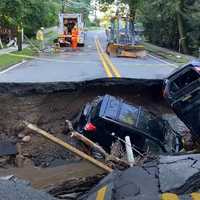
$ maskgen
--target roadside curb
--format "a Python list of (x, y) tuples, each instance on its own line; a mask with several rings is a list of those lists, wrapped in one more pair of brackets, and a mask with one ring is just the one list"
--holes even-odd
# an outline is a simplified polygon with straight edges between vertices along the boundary
[(178, 68), (179, 66), (177, 64), (171, 63), (163, 59), (159, 58), (159, 57), (148, 53), (147, 55), (155, 59), (156, 60), (157, 60), (172, 67), (173, 68)]
[(10, 67), (2, 71), (0, 71), (0, 74), (3, 74), (18, 67), (23, 64), (27, 62), (27, 60), (23, 60), (23, 61), (14, 65), (13, 65)]

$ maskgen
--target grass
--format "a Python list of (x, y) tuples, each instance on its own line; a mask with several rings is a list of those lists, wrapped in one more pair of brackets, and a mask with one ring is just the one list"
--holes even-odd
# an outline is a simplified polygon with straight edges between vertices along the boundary
[(103, 29), (101, 27), (97, 26), (88, 26), (90, 27), (85, 27), (90, 31), (98, 30)]
[(144, 43), (146, 50), (150, 52), (151, 54), (156, 55), (166, 60), (172, 61), (173, 62), (179, 65), (182, 65), (190, 61), (192, 57), (187, 55), (182, 54), (174, 51), (159, 47), (155, 45), (148, 43)]
[[(33, 48), (38, 46), (37, 41), (33, 39), (29, 39), (30, 43), (31, 42), (29, 45), (34, 44), (34, 47), (28, 48), (30, 47), (25, 48), (20, 52), (16, 51), (11, 53), (16, 55), (6, 54), (0, 55), (0, 71), (4, 70), (11, 66), (21, 62), (24, 60), (28, 60), (32, 58), (28, 58), (25, 56), (33, 56), (37, 55), (37, 52), (32, 49), (35, 49)], [(52, 45), (53, 43), (53, 39), (54, 39), (57, 37), (57, 33), (51, 30), (46, 33), (45, 34), (45, 44)], [(24, 54), (24, 58), (23, 56)]]
[[(36, 55), (36, 52), (32, 50), (29, 48), (25, 48), (20, 52), (13, 52), (11, 53), (17, 55), (15, 56), (10, 54), (6, 54), (0, 55), (0, 71), (1, 71), (8, 68), (9, 67), (13, 65), (21, 62), (25, 59), (27, 60), (27, 58), (23, 57), (23, 55), (28, 56), (32, 56)], [(20, 57), (16, 56), (18, 55), (22, 55)]]

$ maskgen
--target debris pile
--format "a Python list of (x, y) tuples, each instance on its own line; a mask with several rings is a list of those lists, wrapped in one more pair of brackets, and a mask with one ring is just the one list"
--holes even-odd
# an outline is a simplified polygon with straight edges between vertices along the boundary
[(103, 173), (102, 175), (97, 175), (92, 177), (80, 178), (75, 178), (68, 180), (61, 184), (55, 187), (51, 188), (48, 189), (48, 192), (55, 197), (56, 197), (60, 199), (76, 199), (81, 196), (85, 194), (87, 192), (95, 185), (104, 177)]

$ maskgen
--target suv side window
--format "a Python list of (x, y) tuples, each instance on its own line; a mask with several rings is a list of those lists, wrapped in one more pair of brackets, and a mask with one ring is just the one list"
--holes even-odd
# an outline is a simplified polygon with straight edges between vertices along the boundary
[(92, 104), (92, 108), (90, 114), (90, 120), (93, 120), (97, 118), (100, 111), (102, 100), (95, 102), (93, 106)]
[(179, 76), (174, 80), (172, 81), (171, 86), (171, 90), (174, 94), (175, 93), (179, 90), (183, 89), (184, 88), (193, 82), (199, 79), (200, 78), (198, 73), (195, 70), (191, 69), (187, 71), (183, 74)]
[(165, 131), (165, 127), (162, 120), (156, 116), (152, 113), (147, 112), (143, 111), (142, 113), (141, 111), (138, 127), (139, 128), (150, 135), (160, 140), (162, 140), (164, 139)]

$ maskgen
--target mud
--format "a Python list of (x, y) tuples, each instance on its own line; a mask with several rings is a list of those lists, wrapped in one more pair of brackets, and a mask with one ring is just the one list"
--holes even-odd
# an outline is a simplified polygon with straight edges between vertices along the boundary
[[(147, 109), (159, 115), (163, 114), (172, 113), (162, 97), (162, 82), (154, 80), (150, 81), (126, 79), (109, 79), (111, 80), (101, 79), (97, 80), (75, 83), (57, 83), (35, 84), (4, 84), (0, 85), (0, 139), (5, 140), (9, 139), (22, 144), (22, 154), (27, 158), (32, 160), (36, 166), (41, 166), (45, 167), (49, 166), (53, 166), (66, 163), (70, 161), (78, 159), (62, 148), (54, 144), (24, 128), (21, 121), (25, 120), (35, 124), (41, 128), (50, 132), (60, 138), (66, 141), (71, 140), (65, 131), (65, 120), (67, 119), (72, 120), (80, 110), (83, 105), (97, 96), (107, 94), (118, 96), (134, 104), (143, 106)], [(19, 138), (19, 134), (30, 135), (31, 137), (31, 141), (27, 143), (23, 143)]]

